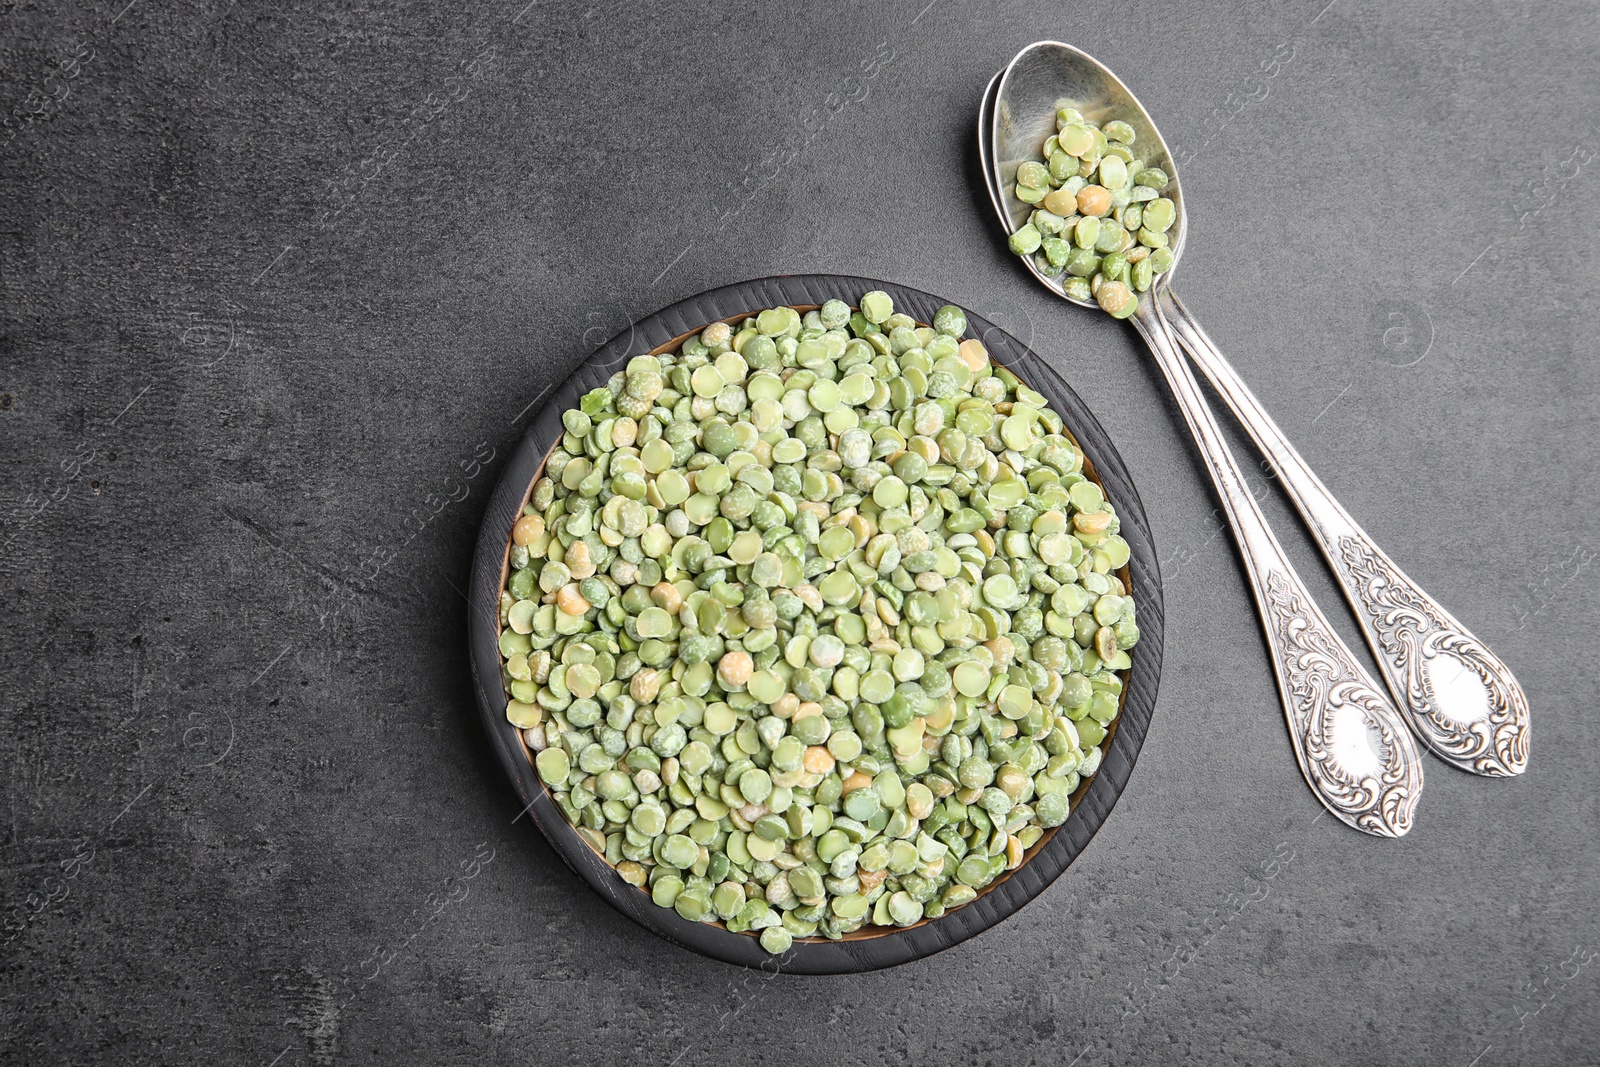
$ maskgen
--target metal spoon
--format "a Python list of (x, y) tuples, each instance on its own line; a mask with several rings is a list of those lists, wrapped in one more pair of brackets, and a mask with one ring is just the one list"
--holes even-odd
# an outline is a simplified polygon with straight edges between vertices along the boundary
[[(1516, 775), (1526, 769), (1529, 719), (1526, 696), (1507, 666), (1391, 561), (1319, 480), (1172, 289), (1164, 283), (1155, 289), (1155, 309), (1274, 466), (1361, 621), (1366, 639), (1412, 729), (1441, 759), (1465, 771), (1495, 777)], [(1038, 90), (1028, 103), (1042, 105), (1051, 85), (1074, 90), (1077, 99), (1102, 106), (1105, 118), (1122, 117), (1140, 133), (1161, 140), (1147, 114), (1117, 78), (1089, 55), (1065, 45), (1042, 42), (1023, 50), (1008, 69), (1027, 66), (1007, 95), (1009, 102), (1031, 86)], [(1004, 196), (997, 170), (990, 164), (984, 171), (996, 209), (1009, 228), (1025, 220), (1027, 206)], [(991, 118), (980, 118), (980, 148), (992, 163), (1009, 157), (1028, 158), (1033, 145), (1017, 141), (996, 157), (993, 150), (1001, 126)], [(1174, 229), (1175, 255), (1185, 234), (1183, 203), (1174, 165), (1165, 164), (1172, 180), (1165, 194), (1179, 207)], [(1008, 123), (1008, 132), (1025, 132)]]
[[(1184, 415), (1218, 491), (1239, 547), (1266, 635), (1296, 759), (1312, 791), (1330, 812), (1352, 827), (1378, 836), (1399, 837), (1409, 830), (1424, 781), (1420, 757), (1400, 713), (1374, 683), (1313, 602), (1256, 503), (1155, 299), (1142, 298), (1132, 321), (1149, 346)], [(1118, 117), (1134, 127), (1147, 164), (1162, 166), (1174, 178), (1165, 193), (1179, 209), (1170, 234), (1174, 259), (1180, 256), (1186, 229), (1180, 192), (1165, 143), (1137, 100), (1115, 76), (1084, 53), (1063, 44), (1043, 41), (1025, 48), (989, 87), (979, 119), (980, 153), (994, 206), (1009, 233), (1024, 223), (1032, 207), (1005, 197), (1019, 162), (1031, 158), (1054, 127), (1055, 112), (1071, 105), (1096, 122)], [(1028, 269), (1051, 291), (1068, 300), (1060, 283), (1041, 274), (1025, 259)], [(1158, 277), (1156, 296), (1173, 272)]]

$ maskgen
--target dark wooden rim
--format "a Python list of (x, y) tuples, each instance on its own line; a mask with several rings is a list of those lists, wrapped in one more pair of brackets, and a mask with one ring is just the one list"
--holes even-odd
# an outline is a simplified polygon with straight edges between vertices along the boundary
[(660, 349), (714, 321), (741, 317), (772, 306), (813, 306), (835, 297), (853, 302), (864, 292), (880, 288), (892, 297), (896, 308), (925, 323), (948, 301), (917, 290), (872, 279), (832, 275), (800, 275), (763, 278), (709, 290), (643, 318), (594, 352), (545, 402), (511, 456), (487, 506), (476, 549), (469, 593), (468, 642), (478, 706), (495, 752), (530, 817), (564, 861), (615, 909), (663, 938), (716, 959), (769, 971), (816, 975), (866, 972), (920, 959), (968, 939), (1017, 912), (1061, 875), (1097, 831), (1126, 785), (1153, 714), (1163, 649), (1163, 604), (1156, 556), (1143, 506), (1120, 455), (1086, 405), (1044, 359), (985, 320), (968, 311), (969, 332), (982, 336), (992, 358), (1049, 399), (1086, 456), (1088, 469), (1116, 507), (1131, 556), (1123, 575), (1135, 600), (1141, 633), (1101, 768), (1079, 791), (1067, 823), (1042, 837), (1023, 864), (966, 905), (915, 926), (840, 941), (798, 940), (782, 957), (771, 957), (751, 935), (730, 933), (720, 925), (689, 922), (627, 883), (571, 828), (539, 780), (518, 730), (505, 719), (506, 697), (501, 686), (498, 604), (505, 576), (510, 533), (548, 453), (563, 432), (559, 416), (589, 390), (603, 385), (633, 354)]

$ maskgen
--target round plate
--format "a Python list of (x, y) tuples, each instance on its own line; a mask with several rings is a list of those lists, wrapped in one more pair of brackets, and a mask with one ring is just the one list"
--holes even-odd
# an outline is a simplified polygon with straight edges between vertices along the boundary
[(476, 549), (469, 599), (468, 641), (478, 705), (499, 760), (533, 820), (565, 862), (613, 907), (644, 927), (681, 946), (730, 963), (800, 974), (834, 974), (870, 971), (925, 957), (972, 937), (1017, 912), (1062, 874), (1104, 821), (1127, 782), (1153, 713), (1162, 656), (1163, 610), (1159, 572), (1145, 512), (1122, 459), (1084, 403), (1042, 358), (980, 317), (968, 312), (969, 332), (983, 337), (992, 359), (1047, 398), (1086, 457), (1086, 472), (1098, 480), (1117, 511), (1131, 557), (1123, 576), (1134, 598), (1141, 633), (1101, 768), (1078, 792), (1068, 821), (1042, 838), (1023, 865), (994, 883), (973, 902), (910, 928), (861, 931), (840, 941), (798, 940), (781, 958), (768, 955), (753, 936), (683, 919), (673, 909), (657, 907), (643, 890), (630, 885), (574, 832), (540, 781), (518, 730), (507, 721), (499, 649), (499, 599), (506, 573), (510, 533), (549, 450), (563, 433), (560, 416), (589, 390), (603, 385), (631, 355), (674, 347), (676, 341), (714, 321), (739, 318), (773, 306), (815, 306), (835, 296), (852, 303), (863, 293), (880, 288), (893, 298), (895, 308), (926, 324), (946, 299), (874, 279), (829, 275), (769, 277), (714, 289), (672, 305), (641, 320), (593, 353), (546, 402), (510, 459), (488, 505)]

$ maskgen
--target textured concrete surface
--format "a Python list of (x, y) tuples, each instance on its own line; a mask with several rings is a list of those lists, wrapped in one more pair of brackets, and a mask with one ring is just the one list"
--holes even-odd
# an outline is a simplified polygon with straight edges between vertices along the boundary
[[(548, 4), (15, 2), (0, 7), (0, 585), (4, 777), (1, 1059), (7, 1063), (700, 1063), (1578, 1064), (1600, 1061), (1600, 797), (1595, 776), (1596, 404), (1597, 19), (1590, 3), (1154, 2), (1101, 6), (911, 0), (871, 5)], [(945, 295), (1001, 322), (1054, 361), (1107, 422), (1139, 481), (1167, 569), (1168, 661), (1157, 718), (1123, 801), (1077, 865), (1018, 918), (946, 954), (890, 972), (845, 979), (765, 979), (691, 956), (632, 928), (583, 888), (525, 823), (490, 757), (469, 698), (460, 594), (480, 509), (529, 399), (634, 315), (731, 279), (826, 269), (880, 276)], [(983, 210), (968, 137), (982, 84), (1021, 44), (1047, 35), (1088, 47), (1131, 81), (1180, 150), (1195, 224), (1179, 279), (1188, 301), (1332, 487), (1408, 570), (1502, 654), (1529, 690), (1535, 718), (1531, 771), (1511, 783), (1474, 780), (1432, 762), (1416, 829), (1399, 844), (1369, 839), (1324, 820), (1295, 769), (1242, 575), (1171, 405), (1130, 329), (1053, 302), (1008, 261)], [(1334, 591), (1264, 478), (1267, 506), (1330, 609)]]

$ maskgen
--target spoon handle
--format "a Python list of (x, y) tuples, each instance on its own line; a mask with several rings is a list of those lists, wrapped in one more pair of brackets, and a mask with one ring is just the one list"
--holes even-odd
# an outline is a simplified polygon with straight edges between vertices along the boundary
[(1312, 791), (1330, 812), (1352, 827), (1377, 836), (1398, 837), (1408, 832), (1424, 781), (1420, 757), (1400, 715), (1317, 608), (1255, 502), (1166, 320), (1144, 300), (1133, 320), (1150, 347), (1182, 411), (1217, 488), (1240, 549), (1266, 635), (1297, 762)]
[(1478, 775), (1502, 777), (1520, 774), (1527, 766), (1529, 710), (1526, 695), (1507, 666), (1392, 562), (1326, 488), (1180, 300), (1169, 290), (1156, 309), (1274, 467), (1354, 608), (1370, 648), (1414, 732), (1445, 762)]

